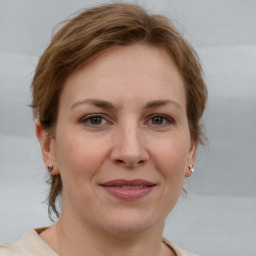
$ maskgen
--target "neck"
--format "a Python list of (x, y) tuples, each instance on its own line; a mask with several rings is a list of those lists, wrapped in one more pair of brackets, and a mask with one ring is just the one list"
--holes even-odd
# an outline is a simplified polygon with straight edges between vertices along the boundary
[(162, 235), (164, 223), (161, 228), (152, 228), (152, 230), (148, 230), (134, 235), (129, 235), (107, 234), (88, 225), (80, 225), (71, 221), (66, 222), (63, 216), (59, 221), (50, 228), (52, 235), (56, 239), (51, 240), (53, 249), (61, 256), (68, 256), (72, 255), (81, 256), (89, 255), (100, 256), (115, 256), (119, 255), (128, 256), (158, 256), (173, 255), (170, 249), (165, 246), (162, 242)]

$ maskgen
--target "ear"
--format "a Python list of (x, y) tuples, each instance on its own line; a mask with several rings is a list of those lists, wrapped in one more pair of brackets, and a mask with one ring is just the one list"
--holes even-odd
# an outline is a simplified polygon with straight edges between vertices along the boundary
[(187, 168), (185, 172), (185, 177), (190, 177), (192, 174), (192, 172), (190, 171), (188, 166), (192, 164), (193, 165), (194, 165), (196, 157), (196, 153), (199, 141), (198, 140), (196, 141), (192, 141), (191, 144), (189, 153), (188, 158), (187, 164)]
[(51, 135), (49, 132), (42, 128), (40, 121), (37, 119), (36, 118), (35, 125), (35, 132), (38, 140), (40, 144), (41, 150), (42, 155), (44, 163), (46, 169), (48, 169), (48, 165), (54, 165), (54, 174), (59, 174), (59, 169), (57, 165), (56, 150), (56, 144), (55, 140)]

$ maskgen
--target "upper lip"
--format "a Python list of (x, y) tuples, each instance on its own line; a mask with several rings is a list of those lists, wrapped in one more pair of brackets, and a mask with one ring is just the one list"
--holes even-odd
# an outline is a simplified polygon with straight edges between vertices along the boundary
[(113, 186), (143, 186), (150, 186), (157, 185), (153, 183), (146, 180), (140, 179), (127, 180), (121, 179), (118, 179), (114, 180), (108, 181), (99, 185), (108, 187)]

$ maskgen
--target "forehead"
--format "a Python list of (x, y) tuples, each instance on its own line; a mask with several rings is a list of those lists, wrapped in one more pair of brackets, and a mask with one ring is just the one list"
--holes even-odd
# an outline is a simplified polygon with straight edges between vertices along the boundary
[(159, 47), (141, 43), (132, 45), (113, 47), (100, 54), (89, 63), (77, 71), (68, 76), (65, 82), (61, 100), (67, 100), (72, 101), (81, 99), (85, 97), (89, 97), (94, 98), (101, 97), (102, 99), (112, 97), (112, 100), (118, 100), (129, 99), (133, 101), (153, 100), (156, 98), (166, 98), (166, 96), (175, 97), (183, 104), (185, 99), (185, 91), (183, 81), (175, 64), (168, 53), (163, 49)]

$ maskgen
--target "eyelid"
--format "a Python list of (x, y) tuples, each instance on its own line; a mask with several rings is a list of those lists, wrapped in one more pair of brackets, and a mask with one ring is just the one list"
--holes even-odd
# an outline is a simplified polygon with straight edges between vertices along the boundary
[(95, 113), (91, 114), (84, 115), (79, 119), (82, 121), (87, 120), (93, 117), (103, 117), (104, 118), (102, 114), (100, 113)]
[(154, 113), (156, 114), (151, 114), (147, 119), (146, 123), (150, 122), (148, 121), (155, 117), (160, 117), (164, 119), (169, 123), (167, 124), (160, 125), (156, 125), (152, 124), (152, 125), (158, 127), (164, 127), (169, 125), (174, 124), (176, 123), (174, 119), (171, 117), (167, 115), (158, 113)]
[[(110, 124), (111, 123), (108, 119), (105, 114), (99, 113), (91, 113), (93, 114), (84, 115), (81, 119), (80, 117), (79, 122), (90, 127), (101, 127), (106, 124)], [(90, 123), (84, 124), (92, 118), (94, 117), (99, 117), (103, 119), (104, 121), (105, 119), (105, 123), (103, 124), (98, 125), (88, 124)]]

